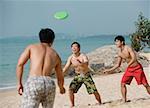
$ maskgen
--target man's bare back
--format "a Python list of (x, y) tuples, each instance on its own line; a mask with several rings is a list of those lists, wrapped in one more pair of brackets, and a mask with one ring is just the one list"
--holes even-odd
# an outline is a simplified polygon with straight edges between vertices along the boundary
[(22, 95), (23, 91), (22, 77), (23, 75), (24, 65), (28, 62), (26, 61), (30, 60), (30, 64), (29, 77), (32, 76), (37, 77), (37, 80), (40, 77), (49, 76), (50, 79), (50, 75), (53, 69), (55, 69), (57, 79), (59, 88), (60, 88), (60, 92), (61, 94), (65, 93), (65, 90), (63, 86), (64, 84), (64, 79), (61, 66), (61, 59), (55, 50), (51, 47), (53, 43), (55, 36), (55, 35), (52, 29), (47, 28), (45, 29), (41, 29), (41, 32), (40, 30), (39, 35), (40, 43), (36, 44), (32, 44), (30, 45), (24, 50), (19, 58), (16, 68), (17, 81), (18, 85), (17, 83), (18, 94)]
[(59, 57), (55, 51), (54, 49), (53, 49), (49, 46), (43, 43), (39, 43), (39, 44), (30, 45), (28, 51), (28, 52), (30, 56), (30, 63), (31, 61), (30, 68), (30, 76), (50, 76), (52, 70), (56, 65), (59, 61)]

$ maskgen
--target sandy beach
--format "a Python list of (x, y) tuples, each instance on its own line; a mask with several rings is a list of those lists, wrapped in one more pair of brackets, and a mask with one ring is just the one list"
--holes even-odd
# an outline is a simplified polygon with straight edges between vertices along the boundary
[[(96, 84), (97, 88), (101, 95), (103, 105), (97, 105), (97, 103), (93, 95), (88, 95), (88, 94), (84, 85), (83, 85), (79, 91), (75, 96), (75, 101), (76, 105), (75, 108), (150, 108), (150, 97), (147, 93), (145, 89), (142, 85), (138, 87), (135, 80), (133, 80), (131, 86), (127, 86), (128, 90), (128, 94), (127, 95), (129, 100), (131, 100), (132, 101), (127, 103), (123, 103), (119, 100), (121, 100), (120, 83), (121, 78), (123, 74), (124, 73), (118, 73), (116, 74), (107, 75), (99, 76), (93, 76), (93, 78)], [(18, 95), (15, 89), (11, 90), (4, 90), (0, 92), (0, 104), (1, 108), (19, 108), (20, 100), (21, 100), (21, 96)], [(68, 95), (68, 88), (69, 84), (72, 79), (73, 78), (65, 78), (65, 87), (67, 90), (66, 94), (63, 95), (59, 94), (59, 90), (57, 86), (56, 92), (56, 96), (55, 99), (54, 108), (68, 108), (70, 107), (70, 103)], [(149, 84), (150, 82), (150, 71), (149, 73), (150, 67), (145, 67), (147, 68), (144, 68)]]

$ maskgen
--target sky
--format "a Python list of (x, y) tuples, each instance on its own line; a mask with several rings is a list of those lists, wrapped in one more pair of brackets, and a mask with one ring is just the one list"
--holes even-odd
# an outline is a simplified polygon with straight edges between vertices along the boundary
[[(85, 35), (118, 34), (126, 35), (135, 31), (135, 21), (137, 21), (138, 16), (141, 11), (145, 17), (150, 18), (150, 0), (0, 0), (0, 37), (21, 36), (33, 36), (38, 35), (39, 32), (41, 28), (52, 28), (55, 32), (56, 33), (62, 33), (80, 35)], [(67, 11), (69, 15), (68, 19), (62, 20), (58, 20), (53, 17), (56, 11), (57, 12), (59, 11)]]
[(148, 15), (150, 19), (150, 0), (148, 2)]

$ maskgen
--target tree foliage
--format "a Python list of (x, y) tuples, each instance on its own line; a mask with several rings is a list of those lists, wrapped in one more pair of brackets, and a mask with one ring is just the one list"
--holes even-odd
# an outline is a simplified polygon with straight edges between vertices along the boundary
[(150, 21), (149, 19), (144, 17), (142, 13), (140, 13), (138, 17), (138, 21), (136, 22), (135, 23), (136, 29), (135, 33), (131, 34), (131, 45), (133, 48), (134, 49), (138, 52), (139, 51), (146, 47), (149, 47), (150, 49)]

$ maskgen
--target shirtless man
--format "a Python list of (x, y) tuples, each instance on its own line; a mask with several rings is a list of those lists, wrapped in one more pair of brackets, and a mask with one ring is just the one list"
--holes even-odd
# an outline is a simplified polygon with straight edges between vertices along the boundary
[(127, 96), (126, 98), (127, 92), (126, 84), (130, 85), (131, 82), (133, 78), (135, 78), (137, 82), (138, 85), (143, 84), (143, 85), (146, 89), (149, 94), (150, 94), (150, 87), (148, 83), (145, 75), (143, 69), (142, 65), (137, 61), (137, 58), (135, 53), (132, 48), (128, 47), (130, 46), (125, 45), (125, 40), (123, 36), (118, 36), (114, 39), (116, 46), (121, 50), (118, 53), (118, 60), (117, 64), (113, 67), (109, 69), (104, 70), (104, 72), (112, 71), (118, 68), (118, 66), (119, 68), (123, 59), (128, 63), (128, 66), (122, 78), (121, 85), (121, 90), (124, 103), (125, 102), (127, 102)]
[[(55, 95), (55, 89), (56, 89), (54, 81), (50, 78), (51, 73), (53, 68), (56, 70), (56, 74), (58, 81), (58, 85), (60, 89), (60, 93), (63, 94), (65, 93), (65, 90), (63, 86), (64, 84), (64, 79), (61, 66), (61, 60), (59, 56), (55, 50), (51, 47), (55, 36), (54, 32), (51, 29), (47, 28), (46, 29), (42, 29), (39, 33), (39, 36), (41, 43), (29, 45), (24, 51), (19, 58), (16, 70), (17, 78), (18, 82), (17, 83), (18, 94), (21, 95), (22, 95), (23, 92), (23, 97), (21, 105), (21, 108), (38, 108), (40, 103), (42, 103), (43, 108), (52, 108), (53, 106)], [(29, 59), (30, 61), (30, 67), (29, 76), (27, 82), (26, 82), (24, 87), (23, 88), (22, 80), (23, 70), (24, 66)]]
[(80, 44), (77, 42), (73, 42), (71, 46), (72, 50), (72, 52), (73, 54), (69, 57), (65, 66), (63, 69), (64, 74), (66, 73), (68, 69), (71, 65), (72, 63), (72, 67), (73, 66), (75, 70), (75, 74), (76, 74), (74, 78), (70, 84), (69, 89), (69, 94), (72, 107), (75, 105), (74, 102), (74, 93), (78, 93), (77, 92), (83, 83), (86, 87), (88, 93), (90, 94), (94, 94), (96, 99), (99, 103), (100, 105), (101, 103), (101, 99), (99, 94), (94, 83), (94, 81), (93, 81), (89, 71), (90, 71), (88, 67), (88, 59), (86, 55), (81, 53), (80, 52)]

